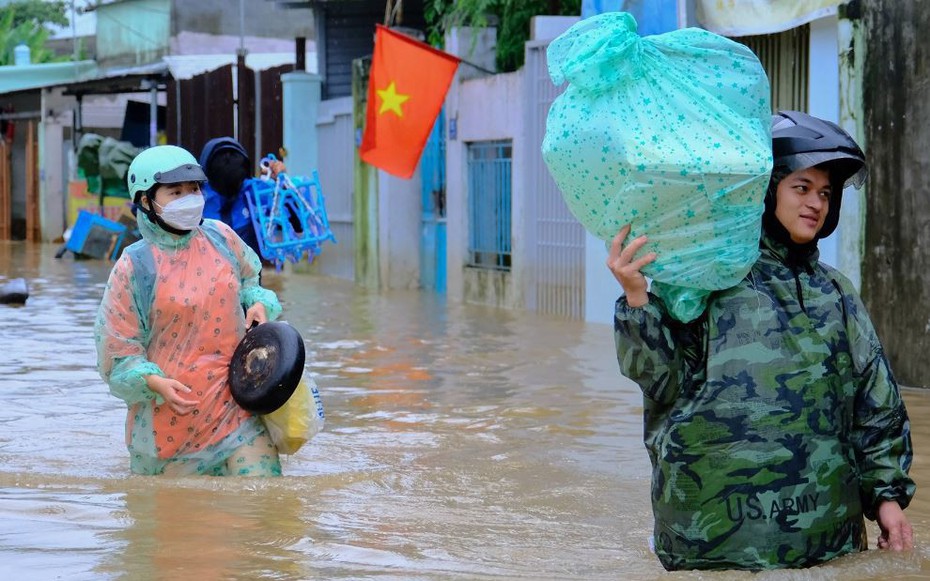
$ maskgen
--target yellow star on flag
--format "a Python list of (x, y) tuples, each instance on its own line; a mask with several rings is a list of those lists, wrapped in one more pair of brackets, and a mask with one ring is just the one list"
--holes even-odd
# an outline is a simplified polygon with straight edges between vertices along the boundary
[(386, 89), (378, 89), (377, 92), (382, 101), (379, 111), (379, 115), (383, 114), (387, 111), (393, 111), (399, 117), (403, 117), (403, 111), (400, 106), (409, 99), (409, 95), (400, 94), (396, 92), (395, 82), (392, 81)]

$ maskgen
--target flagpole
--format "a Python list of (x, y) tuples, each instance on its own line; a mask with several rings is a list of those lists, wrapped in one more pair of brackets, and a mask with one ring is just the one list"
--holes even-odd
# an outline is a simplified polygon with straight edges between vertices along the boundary
[[(496, 72), (485, 68), (477, 64), (445, 51), (432, 46), (398, 30), (395, 30), (388, 26), (376, 24), (376, 28), (381, 27), (389, 31), (393, 34), (405, 37), (408, 41), (416, 43), (429, 50), (444, 54), (456, 59), (458, 61), (487, 74), (497, 74)], [(371, 58), (371, 54), (366, 57)]]
[[(479, 65), (456, 56), (450, 53), (446, 53), (455, 58), (461, 63), (469, 66), (487, 74), (497, 74), (496, 72), (485, 68)], [(361, 58), (370, 60), (374, 56), (371, 53)]]
[(468, 65), (482, 72), (489, 74), (497, 74), (496, 72), (487, 69), (469, 61), (459, 58), (461, 57), (457, 57), (461, 63)]

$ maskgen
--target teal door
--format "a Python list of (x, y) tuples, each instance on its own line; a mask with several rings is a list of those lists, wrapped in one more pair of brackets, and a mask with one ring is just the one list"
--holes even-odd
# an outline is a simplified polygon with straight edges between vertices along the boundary
[(421, 187), (422, 205), (420, 263), (420, 276), (421, 288), (441, 293), (446, 293), (446, 218), (445, 133), (445, 114), (441, 112), (432, 130), (421, 159), (421, 167), (422, 183)]

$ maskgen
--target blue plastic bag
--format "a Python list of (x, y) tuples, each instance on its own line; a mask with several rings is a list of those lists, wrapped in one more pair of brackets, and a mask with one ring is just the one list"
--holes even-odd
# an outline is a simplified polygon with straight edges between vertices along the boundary
[(635, 19), (629, 13), (611, 12), (580, 21), (550, 44), (547, 52), (550, 76), (555, 84), (570, 83), (550, 108), (541, 153), (572, 214), (593, 234), (608, 243), (626, 223), (632, 224), (631, 238), (644, 234), (650, 239), (643, 252), (656, 251), (657, 260), (642, 270), (653, 281), (652, 290), (665, 301), (674, 317), (687, 322), (702, 314), (710, 291), (732, 287), (743, 278), (757, 258), (764, 196), (772, 168), (770, 125), (771, 111), (768, 77), (755, 55), (746, 46), (701, 29), (685, 29), (648, 37), (637, 35)]

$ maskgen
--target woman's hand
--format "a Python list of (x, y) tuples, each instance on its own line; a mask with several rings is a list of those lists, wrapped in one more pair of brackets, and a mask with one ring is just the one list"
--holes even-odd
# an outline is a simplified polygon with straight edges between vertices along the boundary
[(151, 390), (161, 396), (172, 411), (179, 415), (185, 415), (193, 411), (197, 406), (199, 402), (195, 399), (186, 398), (181, 394), (187, 394), (192, 391), (189, 387), (176, 380), (156, 375), (148, 375), (146, 378), (147, 385)]
[(269, 167), (270, 173), (272, 178), (277, 178), (278, 174), (286, 172), (286, 167), (283, 161), (276, 160), (269, 163)]
[(633, 261), (634, 256), (648, 241), (646, 236), (639, 236), (624, 247), (623, 243), (631, 231), (631, 224), (626, 224), (612, 241), (607, 262), (608, 267), (624, 290), (629, 306), (634, 308), (641, 307), (649, 302), (647, 291), (648, 284), (640, 269), (656, 260), (656, 254), (652, 251)]
[(895, 551), (908, 550), (913, 548), (913, 530), (906, 516), (897, 501), (882, 501), (878, 508), (876, 519), (881, 531), (877, 544), (879, 549), (889, 549)]
[(264, 304), (260, 302), (257, 302), (246, 310), (246, 317), (245, 324), (247, 329), (251, 328), (253, 324), (262, 324), (268, 321), (266, 310)]

